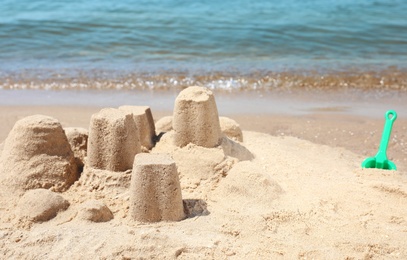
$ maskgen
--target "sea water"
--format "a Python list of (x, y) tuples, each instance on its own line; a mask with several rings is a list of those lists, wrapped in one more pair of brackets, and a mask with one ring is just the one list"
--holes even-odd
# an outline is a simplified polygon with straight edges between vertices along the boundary
[[(399, 73), (407, 68), (407, 1), (403, 0), (237, 0), (140, 0), (136, 1), (124, 0), (117, 1), (99, 0), (57, 0), (0, 0), (0, 84), (0, 88), (161, 88), (194, 84), (230, 89), (250, 86), (250, 88), (299, 85), (309, 83), (345, 87), (363, 79), (368, 84), (394, 86), (407, 79), (404, 73)], [(365, 72), (380, 71), (380, 75), (372, 80), (364, 78)], [(321, 73), (335, 71), (329, 78), (321, 78)], [(318, 76), (309, 78), (309, 71), (317, 71)], [(388, 81), (396, 77), (396, 83)]]

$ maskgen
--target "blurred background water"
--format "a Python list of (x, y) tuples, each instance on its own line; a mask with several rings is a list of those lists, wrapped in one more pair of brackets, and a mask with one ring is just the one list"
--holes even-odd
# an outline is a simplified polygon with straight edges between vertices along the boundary
[(122, 0), (118, 1), (98, 0), (35, 0), (0, 0), (0, 76), (29, 70), (44, 71), (61, 72), (65, 70), (94, 71), (111, 71), (107, 73), (147, 72), (218, 71), (235, 73), (263, 71), (322, 70), (379, 70), (394, 66), (407, 69), (407, 0), (255, 0), (203, 0), (199, 1), (181, 0)]

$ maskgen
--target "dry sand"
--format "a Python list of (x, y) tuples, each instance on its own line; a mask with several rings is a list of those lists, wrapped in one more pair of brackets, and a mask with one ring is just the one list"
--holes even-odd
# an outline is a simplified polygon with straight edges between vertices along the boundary
[[(360, 165), (365, 156), (373, 156), (377, 151), (384, 120), (339, 115), (332, 113), (302, 116), (266, 115), (235, 115), (229, 116), (241, 125), (244, 143), (235, 143), (251, 152), (254, 158), (225, 153), (225, 149), (197, 147), (191, 144), (179, 149), (166, 142), (171, 134), (163, 135), (162, 140), (152, 152), (171, 152), (178, 165), (183, 199), (188, 217), (178, 222), (141, 223), (130, 219), (129, 171), (116, 175), (109, 172), (82, 174), (81, 178), (67, 191), (59, 194), (71, 204), (67, 210), (59, 212), (55, 218), (43, 223), (32, 223), (18, 217), (18, 199), (4, 189), (0, 189), (0, 258), (13, 259), (216, 259), (407, 259), (407, 253), (407, 127), (406, 120), (400, 118), (396, 121), (388, 154), (398, 167), (397, 171), (361, 169)], [(0, 107), (0, 143), (4, 141), (15, 122), (28, 115), (43, 114), (57, 118), (64, 127), (89, 127), (91, 115), (101, 108), (77, 107), (21, 107)], [(109, 216), (110, 210), (114, 218), (106, 222), (91, 222), (92, 217), (83, 217), (89, 204), (96, 205), (91, 207), (97, 216)], [(152, 111), (155, 120), (170, 115), (172, 111)]]

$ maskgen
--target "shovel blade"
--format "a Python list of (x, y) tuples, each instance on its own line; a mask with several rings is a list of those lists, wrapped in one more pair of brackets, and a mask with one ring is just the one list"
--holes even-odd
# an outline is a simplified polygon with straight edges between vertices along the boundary
[(368, 157), (370, 158), (366, 158), (362, 163), (362, 168), (376, 168), (376, 158), (374, 157)]
[(387, 166), (388, 168), (386, 169), (393, 170), (397, 170), (397, 169), (396, 165), (392, 162), (393, 161), (387, 160)]
[(366, 158), (362, 163), (362, 168), (373, 168), (391, 170), (395, 170), (397, 169), (395, 164), (391, 161), (389, 160), (385, 160), (381, 162), (378, 162), (375, 157), (368, 157), (370, 158)]

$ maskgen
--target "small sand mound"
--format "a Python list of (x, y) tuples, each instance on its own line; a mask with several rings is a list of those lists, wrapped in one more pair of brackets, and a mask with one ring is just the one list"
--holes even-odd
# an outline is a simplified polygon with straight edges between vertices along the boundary
[(243, 136), (242, 131), (238, 123), (232, 119), (225, 117), (221, 117), (219, 118), (221, 130), (227, 137), (236, 141), (243, 142)]
[(181, 187), (185, 193), (192, 193), (196, 195), (201, 194), (205, 194), (214, 188), (220, 179), (227, 175), (227, 173), (238, 160), (238, 159), (228, 156), (225, 153), (221, 146), (213, 148), (208, 148), (193, 144), (188, 144), (187, 146), (180, 148), (173, 144), (173, 138), (174, 132), (172, 131), (163, 135), (160, 141), (152, 151), (154, 153), (167, 153), (171, 154), (176, 163), (180, 178)]
[(194, 196), (199, 196), (208, 192), (216, 188), (218, 182), (226, 176), (235, 163), (241, 161), (250, 160), (254, 158), (253, 154), (242, 144), (222, 136), (220, 145), (213, 148), (207, 148), (191, 143), (181, 148), (176, 146), (173, 141), (174, 137), (174, 131), (170, 131), (162, 136), (160, 140), (152, 151), (154, 153), (168, 153), (172, 155), (177, 165), (181, 184), (183, 190), (189, 197)]
[(264, 207), (264, 205), (270, 205), (283, 191), (279, 184), (275, 181), (266, 173), (254, 163), (246, 161), (235, 164), (226, 177), (222, 180), (212, 196), (218, 200), (221, 199), (223, 203), (227, 205), (226, 207), (236, 208), (241, 209), (241, 208)]
[(17, 121), (10, 133), (5, 141), (4, 148), (1, 159), (0, 171), (2, 182), (6, 187), (11, 187), (20, 192), (31, 189), (40, 188), (51, 189), (55, 191), (64, 191), (79, 178), (74, 156), (64, 131), (60, 123), (55, 119), (47, 116), (39, 115), (33, 115)]
[(21, 197), (17, 207), (17, 213), (18, 217), (22, 220), (26, 220), (30, 222), (42, 222), (47, 221), (53, 218), (61, 211), (65, 210), (70, 206), (69, 202), (60, 195), (51, 191), (44, 189), (36, 189), (28, 191)]
[(171, 116), (165, 116), (158, 120), (155, 124), (156, 134), (158, 135), (161, 133), (169, 132), (169, 131), (173, 130), (172, 125), (172, 121), (173, 117)]
[(95, 222), (105, 222), (109, 221), (113, 219), (113, 215), (109, 208), (102, 202), (97, 200), (90, 200), (81, 204), (78, 215), (78, 218), (84, 220)]
[(87, 154), (88, 131), (87, 129), (74, 127), (66, 127), (68, 128), (64, 128), (65, 133), (67, 137), (69, 143), (74, 154), (77, 163), (79, 168), (83, 168), (84, 166), (84, 161)]

